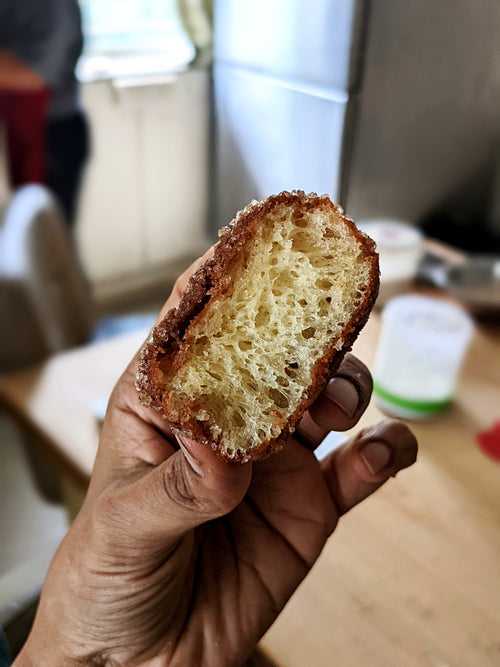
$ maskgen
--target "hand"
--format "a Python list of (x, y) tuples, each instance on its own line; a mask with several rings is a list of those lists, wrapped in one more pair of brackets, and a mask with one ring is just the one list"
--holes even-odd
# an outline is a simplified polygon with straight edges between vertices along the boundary
[[(368, 369), (350, 354), (305, 417), (283, 451), (261, 463), (241, 465), (224, 463), (210, 449), (190, 440), (177, 441), (159, 416), (139, 404), (134, 386), (135, 364), (134, 360), (119, 381), (110, 400), (92, 480), (84, 506), (55, 557), (45, 585), (33, 631), (16, 664), (57, 667), (61, 665), (127, 665), (220, 667), (242, 665), (313, 565), (341, 516), (416, 459), (417, 441), (405, 425), (391, 421), (366, 430), (319, 463), (312, 452), (330, 430), (347, 430), (356, 424), (370, 400), (372, 384)], [(180, 278), (163, 312), (176, 305), (193, 268)]]

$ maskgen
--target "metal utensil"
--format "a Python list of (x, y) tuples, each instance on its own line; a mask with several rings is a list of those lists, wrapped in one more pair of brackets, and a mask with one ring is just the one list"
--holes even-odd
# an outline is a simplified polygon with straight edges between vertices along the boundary
[(419, 277), (448, 292), (465, 305), (475, 314), (485, 316), (500, 316), (500, 256), (488, 256), (466, 257), (459, 261), (450, 261), (441, 256), (427, 254), (424, 259), (419, 269)]

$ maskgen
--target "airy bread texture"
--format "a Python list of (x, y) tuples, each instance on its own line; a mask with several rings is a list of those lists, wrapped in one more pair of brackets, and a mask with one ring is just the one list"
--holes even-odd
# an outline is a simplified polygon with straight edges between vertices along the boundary
[(144, 401), (157, 407), (173, 427), (188, 435), (209, 443), (227, 459), (241, 461), (258, 458), (281, 445), (309, 405), (323, 387), (333, 366), (338, 365), (366, 319), (376, 296), (378, 285), (378, 261), (372, 242), (357, 229), (328, 198), (294, 192), (275, 196), (248, 206), (222, 234), (213, 258), (195, 274), (179, 308), (158, 325), (144, 348), (138, 374), (138, 387)]

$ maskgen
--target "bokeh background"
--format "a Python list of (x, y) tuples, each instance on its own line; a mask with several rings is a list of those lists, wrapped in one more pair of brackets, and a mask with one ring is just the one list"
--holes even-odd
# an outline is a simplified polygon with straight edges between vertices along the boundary
[[(328, 194), (376, 239), (382, 259), (382, 295), (359, 352), (370, 362), (377, 344), (381, 309), (390, 299), (414, 290), (453, 301), (470, 316), (477, 333), (457, 394), (457, 410), (422, 432), (430, 450), (423, 469), (435, 481), (445, 468), (450, 506), (439, 500), (439, 486), (428, 486), (443, 509), (443, 525), (462, 520), (471, 501), (475, 509), (468, 528), (485, 560), (471, 563), (471, 571), (451, 567), (458, 579), (473, 577), (482, 566), (498, 595), (495, 609), (488, 598), (486, 581), (470, 588), (454, 623), (453, 604), (436, 611), (426, 589), (398, 597), (409, 577), (387, 585), (393, 605), (404, 604), (408, 620), (417, 615), (415, 641), (371, 644), (373, 626), (391, 617), (370, 615), (384, 603), (365, 602), (349, 589), (344, 594), (371, 629), (351, 634), (356, 650), (339, 664), (418, 665), (433, 667), (489, 667), (500, 663), (499, 642), (471, 621), (477, 604), (487, 618), (498, 614), (500, 573), (490, 557), (500, 540), (492, 509), (497, 501), (500, 416), (500, 337), (500, 4), (495, 0), (71, 0), (1, 0), (0, 9), (0, 485), (0, 617), (15, 653), (29, 629), (46, 566), (83, 498), (110, 389), (121, 365), (145, 335), (176, 277), (217, 238), (217, 230), (250, 200), (291, 188)], [(305, 664), (297, 634), (299, 612), (293, 623), (282, 625), (267, 648), (284, 665)], [(432, 518), (425, 533), (418, 533), (418, 500), (403, 518), (409, 535), (422, 535), (414, 549), (440, 544), (433, 536)], [(310, 665), (333, 664), (335, 635), (312, 655)], [(464, 435), (457, 464), (442, 443), (455, 441), (458, 423)], [(432, 634), (435, 613), (449, 619)], [(459, 623), (475, 625), (469, 636), (459, 634)], [(294, 649), (284, 650), (287, 634), (295, 636)], [(394, 506), (405, 508), (404, 497), (393, 494)], [(376, 538), (362, 560), (371, 560)], [(377, 589), (376, 576), (362, 584)], [(348, 574), (347, 558), (336, 564)], [(449, 554), (459, 549), (449, 536)], [(317, 608), (327, 614), (321, 593)], [(333, 434), (325, 452), (339, 440)], [(412, 569), (407, 559), (400, 572)]]

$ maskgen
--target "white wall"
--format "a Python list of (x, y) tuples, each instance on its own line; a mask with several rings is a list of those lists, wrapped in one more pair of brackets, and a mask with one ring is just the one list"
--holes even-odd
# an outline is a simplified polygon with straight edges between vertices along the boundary
[(84, 265), (97, 290), (102, 283), (116, 282), (116, 289), (120, 291), (120, 278), (143, 277), (148, 271), (157, 270), (159, 266), (196, 253), (207, 244), (209, 114), (209, 73), (203, 69), (181, 74), (170, 82), (120, 88), (107, 81), (87, 83), (83, 89), (83, 100), (90, 117), (93, 136), (93, 156), (89, 167), (82, 197), (77, 237)]

